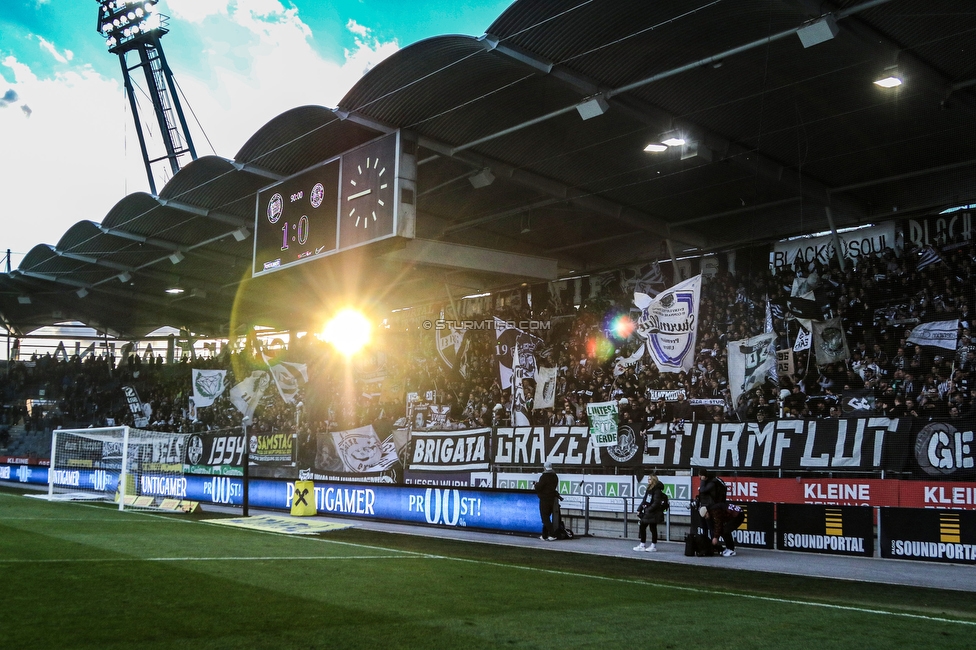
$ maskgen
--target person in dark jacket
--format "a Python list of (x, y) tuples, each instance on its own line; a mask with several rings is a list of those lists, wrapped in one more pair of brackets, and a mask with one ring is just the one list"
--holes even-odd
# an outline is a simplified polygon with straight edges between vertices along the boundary
[[(726, 495), (726, 487), (723, 481), (706, 468), (700, 468), (698, 472), (700, 483), (696, 503), (698, 507), (711, 508), (712, 506), (725, 503)], [(715, 534), (712, 520), (706, 517), (702, 514), (702, 523), (709, 538), (715, 538)]]
[[(658, 539), (657, 525), (663, 522), (664, 517), (663, 508), (663, 487), (656, 475), (651, 475), (648, 480), (648, 486), (641, 504), (638, 510), (640, 514), (640, 521), (639, 534), (640, 544), (633, 549), (636, 551), (655, 552)], [(648, 547), (646, 536), (649, 527), (651, 532), (651, 542)]]
[(727, 557), (735, 556), (735, 542), (732, 532), (743, 524), (745, 517), (745, 513), (738, 505), (722, 502), (709, 507), (701, 506), (701, 515), (709, 522), (712, 536), (712, 545), (718, 547), (720, 537), (724, 541), (726, 549), (720, 554)]
[(553, 517), (555, 505), (558, 498), (558, 477), (554, 471), (551, 463), (546, 462), (544, 466), (544, 471), (535, 485), (535, 491), (539, 498), (540, 515), (542, 523), (542, 532), (540, 539), (547, 541), (555, 540), (555, 522)]

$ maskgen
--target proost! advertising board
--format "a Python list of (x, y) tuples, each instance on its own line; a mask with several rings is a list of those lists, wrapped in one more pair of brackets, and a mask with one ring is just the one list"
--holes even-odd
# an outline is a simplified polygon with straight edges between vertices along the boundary
[(902, 508), (882, 508), (880, 515), (880, 553), (883, 558), (908, 559), (935, 562), (976, 564), (976, 513), (940, 510), (925, 510)]

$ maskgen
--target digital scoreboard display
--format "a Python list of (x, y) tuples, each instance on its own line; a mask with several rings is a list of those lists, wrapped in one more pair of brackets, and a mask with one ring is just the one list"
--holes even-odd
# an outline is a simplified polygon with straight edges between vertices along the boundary
[(257, 195), (252, 276), (258, 276), (401, 234), (412, 238), (412, 228), (401, 229), (399, 197), (400, 187), (400, 133), (394, 132), (371, 141), (259, 191)]
[(339, 198), (340, 159), (333, 159), (258, 192), (257, 199), (257, 213), (254, 240), (254, 261), (252, 275), (257, 276), (335, 252), (337, 248), (337, 230)]

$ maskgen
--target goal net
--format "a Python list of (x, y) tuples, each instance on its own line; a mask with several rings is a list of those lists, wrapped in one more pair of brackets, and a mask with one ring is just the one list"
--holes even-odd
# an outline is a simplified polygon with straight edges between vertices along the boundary
[(186, 481), (184, 475), (184, 463), (186, 444), (189, 434), (155, 432), (126, 427), (53, 430), (47, 498), (117, 502), (121, 511), (127, 508), (156, 508), (163, 499), (184, 499), (186, 495)]

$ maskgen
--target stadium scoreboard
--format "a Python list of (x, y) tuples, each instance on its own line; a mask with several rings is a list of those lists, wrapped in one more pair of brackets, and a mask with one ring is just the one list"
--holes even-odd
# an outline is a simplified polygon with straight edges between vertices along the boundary
[(392, 237), (414, 237), (414, 211), (415, 165), (403, 165), (401, 134), (397, 131), (350, 150), (260, 190), (257, 194), (252, 278)]

